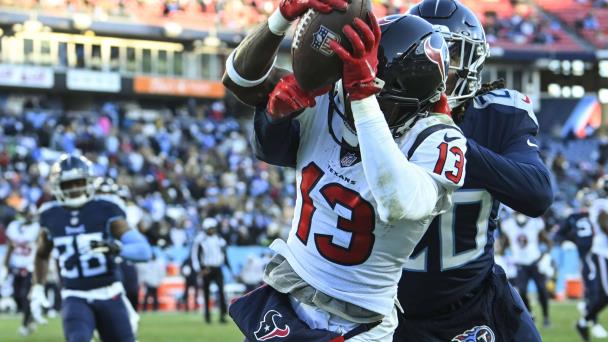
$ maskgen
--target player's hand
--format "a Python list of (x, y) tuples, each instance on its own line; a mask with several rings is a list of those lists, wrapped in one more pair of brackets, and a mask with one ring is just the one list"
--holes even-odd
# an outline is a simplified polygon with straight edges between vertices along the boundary
[(309, 8), (325, 14), (332, 12), (334, 10), (338, 10), (345, 11), (347, 7), (347, 0), (281, 0), (279, 4), (279, 9), (283, 17), (289, 21), (293, 21), (303, 15)]
[(43, 316), (43, 310), (50, 307), (50, 303), (48, 301), (44, 290), (44, 286), (40, 284), (34, 284), (30, 292), (30, 308), (33, 319), (39, 324), (46, 324), (47, 320)]
[(331, 87), (326, 87), (313, 92), (307, 92), (301, 89), (297, 82), (293, 73), (291, 73), (281, 78), (269, 96), (267, 107), (267, 112), (272, 119), (278, 119), (283, 118), (307, 107), (311, 107), (316, 104), (315, 97), (323, 94), (329, 91)]
[(353, 47), (353, 53), (348, 52), (342, 45), (335, 40), (331, 40), (329, 43), (330, 48), (336, 53), (343, 63), (343, 74), (342, 79), (343, 85), (349, 96), (349, 100), (360, 100), (380, 92), (382, 88), (382, 81), (376, 79), (378, 60), (377, 56), (381, 35), (381, 30), (374, 15), (370, 12), (368, 15), (369, 25), (359, 18), (355, 18), (353, 24), (344, 25), (343, 31)]

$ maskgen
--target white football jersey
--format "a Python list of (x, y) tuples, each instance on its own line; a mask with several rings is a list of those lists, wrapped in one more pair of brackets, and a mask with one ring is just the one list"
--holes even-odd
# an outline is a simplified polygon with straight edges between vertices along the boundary
[[(419, 120), (412, 129), (396, 140), (397, 144), (410, 161), (426, 170), (436, 182), (439, 189), (440, 197), (433, 214), (420, 221), (403, 220), (389, 224), (380, 220), (377, 214), (377, 205), (365, 177), (362, 164), (352, 152), (341, 152), (341, 148), (332, 138), (328, 129), (328, 96), (317, 97), (317, 106), (306, 110), (298, 118), (300, 125), (300, 138), (296, 169), (296, 178), (298, 191), (292, 226), (287, 241), (275, 240), (270, 247), (285, 258), (300, 277), (317, 290), (338, 299), (384, 315), (391, 314), (403, 265), (425, 232), (433, 217), (449, 208), (453, 190), (461, 186), (464, 180), (465, 166), (466, 140), (448, 117), (444, 115), (435, 115)], [(334, 115), (333, 127), (339, 138), (344, 127), (339, 115)], [(424, 129), (441, 124), (430, 131)], [(408, 156), (410, 150), (415, 151)]]
[(539, 241), (539, 234), (545, 227), (543, 219), (537, 218), (529, 218), (523, 226), (519, 226), (513, 218), (510, 218), (502, 222), (501, 227), (501, 231), (506, 235), (509, 240), (509, 247), (512, 253), (511, 260), (518, 265), (530, 265), (540, 259), (542, 253), (541, 253)]
[(594, 236), (593, 235), (592, 247), (591, 252), (597, 254), (606, 258), (608, 258), (608, 237), (606, 233), (604, 233), (599, 225), (598, 218), (602, 211), (608, 212), (608, 199), (602, 198), (594, 201), (591, 206), (589, 210), (589, 218), (592, 223)]
[(36, 222), (28, 224), (24, 224), (23, 221), (14, 221), (9, 224), (6, 232), (7, 236), (14, 248), (13, 252), (9, 261), (10, 267), (22, 269), (26, 269), (30, 272), (32, 272), (36, 246), (36, 242), (40, 229), (40, 225)]

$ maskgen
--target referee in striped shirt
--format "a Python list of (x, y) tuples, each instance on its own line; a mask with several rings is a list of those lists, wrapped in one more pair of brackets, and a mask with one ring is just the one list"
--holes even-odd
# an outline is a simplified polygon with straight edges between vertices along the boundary
[(202, 223), (203, 231), (197, 235), (194, 241), (191, 253), (192, 264), (194, 271), (202, 275), (203, 283), (203, 291), (205, 304), (204, 317), (206, 322), (210, 324), (210, 307), (209, 303), (211, 282), (215, 282), (218, 288), (219, 293), (220, 323), (226, 323), (226, 300), (224, 290), (224, 283), (222, 269), (223, 264), (228, 264), (225, 251), (227, 244), (225, 240), (217, 234), (218, 222), (215, 218), (205, 218)]

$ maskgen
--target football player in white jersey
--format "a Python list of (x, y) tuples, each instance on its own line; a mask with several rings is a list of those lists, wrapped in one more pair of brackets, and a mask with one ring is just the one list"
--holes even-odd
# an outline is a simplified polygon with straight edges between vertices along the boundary
[(35, 327), (29, 307), (28, 295), (32, 282), (32, 278), (33, 264), (35, 255), (36, 241), (40, 228), (39, 224), (34, 221), (35, 212), (35, 208), (32, 207), (25, 210), (22, 217), (10, 223), (7, 228), (6, 233), (8, 240), (8, 247), (3, 264), (0, 268), (0, 284), (6, 280), (7, 271), (11, 273), (13, 277), (13, 296), (18, 308), (23, 314), (22, 324), (19, 330), (20, 334), (25, 335), (29, 335)]
[[(520, 213), (514, 212), (512, 217), (507, 219), (500, 224), (500, 228), (503, 235), (503, 248), (509, 247), (511, 251), (511, 258), (517, 268), (516, 286), (527, 308), (531, 312), (527, 290), (529, 281), (533, 280), (537, 289), (539, 301), (542, 307), (543, 319), (543, 323), (545, 327), (550, 325), (548, 305), (548, 292), (546, 286), (546, 277), (539, 269), (539, 263), (543, 258), (550, 257), (549, 253), (552, 246), (552, 242), (545, 230), (545, 224), (542, 218), (530, 218)], [(541, 242), (547, 246), (547, 250), (541, 251)]]
[(598, 181), (599, 192), (604, 196), (593, 201), (589, 210), (589, 216), (593, 229), (593, 236), (591, 250), (591, 258), (594, 271), (588, 278), (593, 278), (594, 285), (589, 297), (589, 304), (586, 308), (585, 316), (578, 321), (576, 327), (583, 340), (589, 341), (589, 326), (592, 326), (592, 334), (596, 337), (606, 337), (601, 326), (593, 325), (597, 320), (598, 315), (608, 304), (608, 198), (605, 197), (608, 192), (608, 178), (603, 177)]
[[(402, 266), (426, 230), (433, 217), (451, 207), (451, 193), (463, 183), (465, 166), (466, 140), (448, 115), (435, 112), (447, 102), (444, 92), (449, 53), (443, 37), (427, 22), (415, 16), (397, 15), (381, 19), (379, 25), (371, 14), (368, 24), (358, 19), (343, 29), (355, 50), (350, 53), (332, 39), (327, 46), (343, 60), (343, 78), (332, 91), (316, 98), (299, 87), (292, 73), (282, 77), (272, 91), (272, 76), (281, 72), (271, 64), (276, 50), (293, 16), (286, 16), (295, 5), (300, 7), (299, 15), (312, 5), (312, 1), (284, 2), (269, 21), (245, 40), (228, 59), (224, 82), (241, 100), (256, 107), (254, 119), (256, 155), (267, 163), (296, 168), (298, 192), (292, 228), (287, 241), (277, 240), (270, 246), (277, 254), (266, 268), (264, 281), (277, 293), (287, 294), (292, 310), (310, 329), (333, 332), (350, 341), (390, 341), (397, 324), (396, 294)], [(311, 332), (301, 332), (293, 327), (297, 323), (290, 313), (269, 304), (273, 298), (262, 304), (255, 302), (262, 310), (258, 327), (253, 314), (241, 321), (242, 312), (231, 306), (231, 314), (248, 340), (264, 340), (280, 334), (294, 341), (315, 340)], [(251, 294), (242, 299), (241, 304), (257, 298)], [(251, 311), (257, 309), (249, 306), (242, 309)]]

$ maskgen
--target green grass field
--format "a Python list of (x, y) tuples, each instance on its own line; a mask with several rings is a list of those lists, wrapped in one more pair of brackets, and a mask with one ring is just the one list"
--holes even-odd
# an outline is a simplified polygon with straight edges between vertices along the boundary
[[(237, 328), (231, 323), (225, 324), (213, 323), (209, 325), (203, 323), (201, 315), (194, 313), (187, 314), (181, 313), (150, 313), (142, 315), (140, 326), (139, 342), (180, 342), (185, 341), (208, 342), (241, 342), (242, 338)], [(565, 302), (561, 303), (553, 302), (551, 306), (552, 327), (545, 329), (541, 327), (541, 333), (545, 342), (575, 342), (580, 340), (573, 327), (578, 315), (575, 302)], [(63, 340), (61, 327), (60, 318), (53, 318), (48, 325), (42, 326), (32, 335), (25, 337), (18, 336), (19, 316), (0, 316), (0, 342), (54, 342)], [(604, 315), (600, 318), (604, 326), (608, 328), (608, 316)]]

